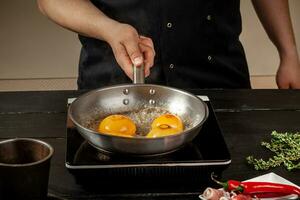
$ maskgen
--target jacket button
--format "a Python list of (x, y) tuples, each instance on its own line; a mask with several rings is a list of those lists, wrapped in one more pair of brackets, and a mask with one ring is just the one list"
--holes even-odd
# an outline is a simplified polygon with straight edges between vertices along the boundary
[(171, 69), (175, 68), (174, 67), (174, 64), (170, 64), (169, 67)]
[(212, 56), (209, 55), (207, 58), (209, 62), (210, 61), (212, 60)]
[(212, 16), (211, 15), (207, 15), (206, 19), (209, 21), (213, 20), (212, 19)]
[(167, 28), (172, 28), (172, 23), (170, 22), (167, 23)]

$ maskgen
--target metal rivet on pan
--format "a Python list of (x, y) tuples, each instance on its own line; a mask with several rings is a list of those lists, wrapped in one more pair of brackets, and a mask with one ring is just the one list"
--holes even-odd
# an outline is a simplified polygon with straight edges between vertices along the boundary
[(150, 98), (149, 103), (150, 105), (154, 105), (156, 103), (155, 100), (151, 99)]
[(150, 95), (154, 95), (156, 91), (154, 89), (150, 89), (149, 91)]
[(129, 94), (129, 90), (128, 89), (124, 89), (123, 92), (126, 96), (127, 95)]
[(129, 103), (129, 99), (124, 99), (123, 102), (124, 105), (128, 105)]

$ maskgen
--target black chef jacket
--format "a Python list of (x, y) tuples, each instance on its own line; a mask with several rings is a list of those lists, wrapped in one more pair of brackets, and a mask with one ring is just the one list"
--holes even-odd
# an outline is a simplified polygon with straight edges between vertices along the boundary
[[(239, 0), (91, 0), (92, 3), (108, 16), (120, 22), (129, 24), (136, 28), (139, 34), (152, 38), (156, 53), (154, 67), (152, 67), (150, 76), (146, 79), (146, 83), (150, 83), (166, 85), (181, 88), (250, 88), (249, 74), (243, 48), (239, 40), (239, 36), (241, 32), (241, 27), (240, 4)], [(111, 48), (106, 42), (80, 35), (79, 38), (82, 44), (79, 67), (78, 87), (81, 89), (90, 89), (104, 86), (131, 82), (116, 62)]]

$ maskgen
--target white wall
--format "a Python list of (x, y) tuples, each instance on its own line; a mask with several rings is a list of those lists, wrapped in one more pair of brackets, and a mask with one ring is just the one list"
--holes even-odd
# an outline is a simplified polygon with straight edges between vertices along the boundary
[(80, 45), (75, 34), (62, 28), (51, 22), (38, 11), (36, 0), (4, 0), (0, 2), (0, 79), (18, 79), (66, 77), (73, 77), (77, 75), (77, 69)]

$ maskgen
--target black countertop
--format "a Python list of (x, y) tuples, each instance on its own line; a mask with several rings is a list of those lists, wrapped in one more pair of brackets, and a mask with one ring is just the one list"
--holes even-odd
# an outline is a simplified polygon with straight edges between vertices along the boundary
[[(139, 184), (141, 187), (126, 189), (129, 187), (114, 187), (113, 185), (107, 188), (102, 185), (93, 185), (93, 187), (87, 187), (76, 180), (74, 176), (65, 168), (66, 133), (67, 99), (78, 96), (87, 91), (33, 91), (31, 92), (0, 92), (0, 139), (23, 137), (39, 138), (51, 144), (55, 149), (55, 153), (51, 162), (51, 166), (49, 186), (49, 192), (55, 196), (65, 199), (196, 199), (200, 192), (210, 184), (204, 182), (198, 185), (188, 184), (182, 183), (182, 185), (161, 185), (159, 190), (155, 190), (144, 180)], [(208, 95), (213, 106), (229, 150), (231, 154), (232, 163), (223, 173), (223, 180), (229, 179), (246, 180), (267, 173), (272, 172), (299, 185), (300, 183), (300, 171), (289, 172), (284, 167), (279, 167), (266, 171), (256, 171), (246, 163), (245, 158), (249, 155), (254, 155), (258, 156), (266, 154), (266, 150), (260, 146), (260, 141), (269, 141), (271, 132), (275, 130), (280, 132), (293, 131), (291, 132), (300, 131), (300, 90), (189, 90), (196, 95)], [(210, 150), (214, 150), (213, 143)], [(91, 186), (95, 181), (91, 180)]]

